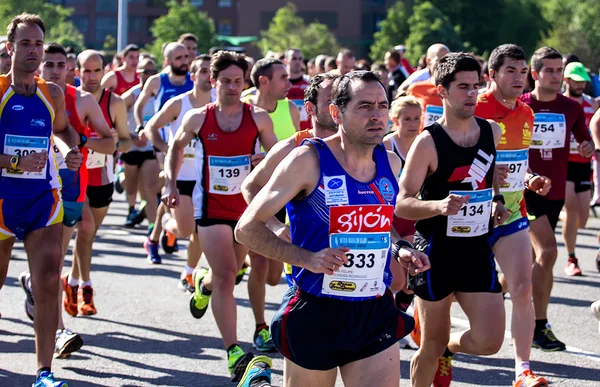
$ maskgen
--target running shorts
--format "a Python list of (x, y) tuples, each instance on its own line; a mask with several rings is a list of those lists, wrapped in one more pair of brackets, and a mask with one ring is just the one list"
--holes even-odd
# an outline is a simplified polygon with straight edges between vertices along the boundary
[(113, 182), (102, 186), (88, 186), (86, 191), (89, 201), (90, 207), (95, 208), (103, 208), (108, 206), (112, 201), (112, 197), (114, 190)]
[(0, 199), (0, 240), (6, 240), (15, 237), (20, 240), (23, 240), (25, 236), (34, 231), (39, 229), (63, 222), (63, 206), (60, 194), (58, 189), (53, 189), (45, 192), (38, 195), (25, 198), (21, 197)]
[(542, 196), (541, 196), (530, 190), (524, 190), (524, 196), (529, 220), (532, 221), (546, 215), (549, 221), (553, 231), (554, 231), (557, 225), (561, 211), (564, 205), (564, 200), (550, 200)]
[(67, 227), (74, 227), (78, 222), (82, 220), (82, 216), (83, 202), (63, 201), (64, 214), (63, 221), (63, 225)]
[[(238, 221), (236, 220), (219, 219), (213, 218), (197, 218), (199, 219), (195, 219), (197, 227), (207, 227), (220, 224), (227, 225), (231, 227), (232, 231), (234, 231), (236, 226), (237, 226)], [(234, 240), (235, 242), (235, 237)]]
[(393, 221), (393, 225), (394, 229), (400, 237), (406, 237), (414, 235), (416, 231), (415, 226), (417, 221), (404, 219), (394, 216)]
[(489, 239), (490, 246), (494, 246), (501, 237), (505, 237), (516, 233), (520, 231), (528, 228), (529, 222), (527, 217), (523, 217), (507, 224), (500, 225), (494, 228), (493, 234)]
[(575, 192), (578, 193), (584, 192), (592, 189), (591, 179), (592, 173), (592, 168), (590, 162), (584, 163), (573, 162), (569, 162), (567, 170), (567, 181), (573, 182), (575, 186)]
[(184, 180), (177, 180), (176, 182), (176, 186), (178, 190), (180, 195), (189, 196), (191, 199), (196, 184), (196, 180), (192, 180), (188, 181)]
[(121, 154), (121, 160), (126, 164), (140, 168), (145, 161), (150, 160), (155, 160), (156, 156), (154, 151), (129, 151), (131, 152)]

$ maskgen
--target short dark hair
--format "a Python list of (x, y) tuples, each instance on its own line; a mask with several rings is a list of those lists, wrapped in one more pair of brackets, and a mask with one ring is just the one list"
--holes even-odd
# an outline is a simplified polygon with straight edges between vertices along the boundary
[(388, 54), (389, 54), (390, 58), (391, 59), (395, 61), (396, 63), (400, 64), (401, 60), (401, 56), (399, 52), (395, 50), (390, 50), (385, 53)]
[(139, 52), (140, 50), (138, 46), (134, 44), (127, 44), (121, 52), (121, 57), (124, 58), (131, 52)]
[(209, 55), (205, 54), (201, 54), (201, 55), (196, 56), (192, 62), (190, 68), (190, 73), (194, 74), (200, 68), (201, 62), (206, 61), (211, 61), (211, 57)]
[(324, 62), (324, 68), (330, 67), (333, 69), (337, 69), (337, 67), (336, 58), (331, 56), (330, 56), (326, 58)]
[(220, 72), (224, 70), (233, 65), (238, 67), (243, 70), (244, 77), (248, 69), (248, 63), (245, 59), (244, 55), (235, 52), (229, 51), (219, 51), (213, 55), (211, 59), (211, 78), (217, 79)]
[(288, 53), (291, 51), (296, 51), (301, 53), (302, 55), (302, 51), (299, 48), (291, 47), (287, 49), (284, 54), (286, 58), (287, 56), (288, 58)]
[(180, 35), (177, 41), (178, 43), (182, 43), (187, 40), (193, 40), (196, 44), (198, 40), (196, 36), (197, 35), (195, 35), (191, 33), (185, 33)]
[(555, 49), (549, 46), (545, 46), (536, 50), (532, 56), (531, 61), (531, 69), (537, 72), (541, 71), (543, 64), (543, 59), (562, 59), (562, 55)]
[(374, 72), (379, 71), (383, 71), (388, 72), (388, 71), (384, 63), (380, 62), (374, 62), (371, 67), (371, 71)]
[(521, 60), (526, 61), (526, 56), (524, 50), (518, 45), (508, 43), (510, 44), (503, 44), (493, 49), (489, 57), (487, 66), (489, 70), (499, 71), (506, 59)]
[(570, 54), (565, 55), (564, 59), (565, 59), (564, 63), (566, 67), (566, 65), (573, 62), (581, 62), (581, 61), (577, 55), (573, 53), (568, 53)]
[(44, 53), (49, 54), (60, 54), (64, 55), (66, 60), (68, 57), (65, 48), (61, 45), (57, 43), (53, 42), (45, 45), (44, 49)]
[(319, 91), (323, 82), (327, 80), (335, 81), (340, 77), (338, 73), (332, 72), (331, 72), (314, 75), (310, 80), (309, 84), (304, 91), (304, 102), (310, 102), (316, 105)]
[(39, 15), (26, 13), (21, 13), (13, 18), (9, 24), (7, 30), (7, 39), (11, 44), (15, 43), (17, 27), (21, 24), (34, 24), (39, 26), (45, 37), (46, 30), (45, 25), (43, 21)]
[(259, 78), (261, 76), (267, 76), (269, 80), (272, 80), (273, 74), (273, 66), (279, 64), (284, 65), (282, 61), (278, 59), (270, 58), (263, 58), (255, 63), (252, 69), (250, 78), (257, 89), (259, 89), (260, 85)]
[(460, 52), (452, 52), (437, 60), (436, 67), (434, 72), (435, 82), (436, 86), (441, 85), (446, 89), (449, 87), (450, 83), (456, 80), (456, 74), (459, 72), (469, 72), (473, 71), (477, 73), (479, 79), (481, 75), (481, 66), (475, 57), (471, 54)]
[(68, 60), (72, 60), (76, 61), (77, 59), (77, 55), (74, 53), (67, 53), (67, 58)]
[(349, 49), (345, 48), (344, 48), (339, 51), (338, 55), (341, 54), (344, 56), (348, 57), (355, 58), (355, 55), (353, 51)]
[(366, 83), (377, 82), (385, 90), (384, 85), (376, 74), (370, 71), (359, 70), (361, 71), (352, 71), (336, 79), (333, 85), (332, 96), (332, 104), (336, 105), (343, 111), (352, 98), (351, 91), (351, 85), (353, 81), (361, 81)]

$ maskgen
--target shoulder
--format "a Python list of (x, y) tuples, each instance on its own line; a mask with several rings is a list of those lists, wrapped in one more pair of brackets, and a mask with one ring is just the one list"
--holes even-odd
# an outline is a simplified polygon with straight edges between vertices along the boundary
[(135, 97), (135, 94), (141, 87), (139, 84), (131, 88), (124, 92), (121, 96), (121, 98), (125, 100), (126, 99), (130, 98), (131, 96)]
[(56, 84), (52, 82), (46, 82), (46, 84), (48, 91), (50, 95), (53, 99), (60, 98), (64, 98), (64, 93), (62, 89)]
[(111, 106), (117, 106), (123, 104), (124, 104), (123, 98), (113, 92), (111, 92), (110, 95), (110, 100)]
[(117, 75), (118, 71), (112, 70), (107, 73), (106, 72), (105, 78), (108, 79), (113, 77), (117, 77)]
[(400, 159), (393, 151), (388, 150), (386, 151), (388, 159), (388, 160), (393, 171), (398, 172), (402, 169), (402, 162)]
[(530, 105), (532, 101), (531, 92), (529, 92), (524, 94), (519, 97), (519, 100), (526, 104)]
[(392, 148), (392, 137), (394, 136), (394, 132), (391, 132), (384, 137), (382, 144), (385, 146), (386, 150), (390, 151)]
[(161, 82), (161, 73), (160, 73), (152, 76), (148, 79), (144, 87), (144, 89), (155, 88), (159, 87)]
[(418, 149), (422, 151), (427, 149), (431, 150), (435, 150), (435, 144), (433, 136), (429, 130), (423, 130), (416, 138), (410, 149), (415, 148), (415, 152)]
[(250, 108), (250, 112), (251, 112), (253, 117), (257, 123), (272, 123), (272, 121), (267, 111), (255, 105), (249, 104)]

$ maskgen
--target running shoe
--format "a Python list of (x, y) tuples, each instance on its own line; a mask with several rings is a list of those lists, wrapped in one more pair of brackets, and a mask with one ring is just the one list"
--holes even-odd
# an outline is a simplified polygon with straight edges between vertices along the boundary
[(138, 225), (142, 223), (146, 217), (145, 208), (145, 207), (147, 203), (145, 200), (140, 201), (140, 205), (137, 211), (137, 214), (134, 220), (135, 225)]
[(271, 372), (272, 362), (269, 357), (262, 355), (251, 358), (253, 359), (247, 365), (245, 372), (237, 386), (238, 387), (269, 386), (271, 386)]
[(192, 274), (186, 274), (184, 277), (180, 278), (180, 280), (178, 284), (178, 288), (192, 295), (195, 291), (194, 283)]
[(420, 345), (421, 336), (420, 325), (418, 310), (415, 302), (414, 308), (414, 312), (413, 316), (414, 320), (414, 327), (410, 334), (411, 337), (415, 345), (416, 345), (418, 349)]
[(253, 346), (257, 351), (262, 352), (273, 352), (277, 350), (270, 335), (269, 329), (265, 327), (261, 329), (257, 332), (255, 332), (253, 340)]
[(566, 350), (565, 344), (559, 341), (555, 336), (552, 331), (550, 324), (546, 323), (546, 328), (539, 332), (534, 332), (533, 342), (532, 345), (534, 348), (538, 348), (544, 351), (562, 351)]
[(63, 298), (63, 306), (65, 311), (71, 316), (75, 317), (78, 313), (78, 296), (79, 286), (69, 286), (68, 279), (69, 275), (65, 274), (61, 279), (62, 286), (66, 297)]
[(202, 268), (195, 272), (194, 273), (194, 280), (195, 290), (194, 294), (190, 297), (190, 311), (193, 317), (197, 319), (201, 319), (206, 312), (208, 307), (211, 296), (209, 295), (202, 294), (201, 290), (203, 278), (207, 275), (209, 269)]
[(137, 224), (135, 220), (139, 214), (137, 210), (134, 208), (132, 208), (127, 216), (126, 221), (124, 225), (124, 227), (129, 228), (135, 228), (136, 224)]
[(537, 376), (533, 372), (529, 370), (525, 370), (519, 377), (516, 381), (513, 381), (513, 387), (535, 387), (548, 386), (548, 382), (545, 378)]
[(45, 371), (40, 374), (38, 379), (32, 384), (32, 387), (68, 387), (68, 384), (66, 382), (58, 381), (55, 378), (52, 372)]
[(569, 257), (568, 260), (567, 264), (564, 270), (566, 275), (569, 276), (582, 276), (582, 272), (579, 267), (577, 258), (575, 258)]
[(237, 285), (242, 281), (247, 270), (248, 266), (244, 263), (242, 267), (239, 271), (236, 276), (235, 284)]
[(92, 286), (82, 286), (81, 289), (79, 303), (78, 308), (78, 312), (82, 315), (90, 316), (97, 314), (97, 310), (94, 304), (93, 297), (94, 292)]
[(148, 253), (147, 260), (152, 264), (161, 264), (162, 262), (161, 256), (159, 254), (159, 247), (158, 243), (155, 243), (151, 242), (148, 238), (144, 241), (144, 247), (147, 253)]
[(439, 358), (438, 366), (433, 381), (433, 387), (449, 387), (451, 383), (452, 379), (452, 356), (443, 356)]
[(596, 258), (596, 266), (599, 273), (600, 271), (600, 249), (597, 253)]
[(82, 347), (83, 343), (81, 336), (65, 328), (56, 332), (55, 347), (54, 358), (61, 359), (68, 358), (74, 352), (78, 350)]
[(167, 254), (172, 254), (175, 252), (175, 248), (177, 240), (177, 239), (176, 235), (163, 228), (160, 241), (164, 252)]
[[(600, 300), (595, 302), (591, 305), (592, 314), (593, 312), (595, 316), (600, 322), (600, 301)], [(598, 329), (600, 333), (600, 323), (599, 324), (599, 328)]]
[(31, 286), (31, 277), (29, 271), (25, 271), (20, 274), (19, 278), (19, 282), (26, 295), (26, 299), (24, 305), (25, 313), (32, 322), (34, 319), (34, 300), (32, 291)]
[(118, 167), (115, 174), (114, 187), (115, 191), (121, 194), (124, 192), (124, 188), (121, 183), (120, 180), (121, 175), (124, 175), (123, 167), (122, 166), (118, 166)]
[(231, 382), (239, 382), (242, 377), (243, 376), (248, 365), (254, 356), (252, 353), (246, 353), (236, 344), (231, 350), (227, 351), (228, 370), (231, 376)]

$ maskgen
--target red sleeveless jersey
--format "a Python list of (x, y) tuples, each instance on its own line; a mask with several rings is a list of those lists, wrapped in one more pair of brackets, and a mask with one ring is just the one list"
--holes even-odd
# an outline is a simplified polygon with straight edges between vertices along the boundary
[(118, 70), (115, 70), (114, 72), (116, 76), (117, 80), (117, 85), (113, 91), (116, 94), (120, 96), (121, 95), (131, 88), (139, 84), (139, 76), (136, 71), (135, 75), (134, 80), (131, 82), (126, 81), (122, 74), (122, 71)]
[[(571, 134), (571, 142), (569, 158), (569, 162), (587, 163), (591, 162), (591, 158), (586, 158), (580, 155), (577, 149), (578, 144), (574, 138), (573, 134)], [(584, 94), (583, 96), (583, 100), (581, 104), (585, 114), (585, 119), (586, 125), (588, 129), (592, 118), (595, 112), (592, 105), (591, 101), (591, 97)]]
[[(78, 113), (76, 105), (77, 90), (74, 86), (66, 85), (65, 100), (65, 105), (68, 118), (70, 124), (76, 131), (79, 134), (87, 136), (89, 135), (88, 128), (83, 123)], [(86, 190), (88, 183), (88, 171), (86, 165), (88, 150), (85, 146), (80, 150), (83, 156), (83, 162), (76, 174), (78, 182), (76, 189), (80, 192), (76, 202), (82, 202), (85, 200)], [(63, 191), (65, 188), (63, 184)]]
[[(89, 186), (102, 186), (113, 182), (114, 176), (113, 166), (114, 160), (113, 155), (100, 154), (90, 150), (88, 154), (88, 158), (86, 163), (88, 170), (88, 182)], [(109, 89), (104, 89), (99, 102), (98, 102), (104, 117), (110, 129), (114, 128), (114, 124), (110, 114), (110, 104), (112, 93)], [(89, 138), (97, 138), (97, 135), (90, 123), (89, 128)]]
[(199, 140), (196, 144), (196, 164), (198, 180), (193, 196), (195, 212), (195, 218), (233, 220), (239, 220), (247, 205), (241, 193), (241, 184), (251, 171), (251, 157), (260, 151), (259, 130), (252, 116), (252, 105), (244, 103), (242, 120), (240, 126), (232, 132), (222, 131), (217, 121), (215, 111), (215, 103), (207, 105), (205, 120), (197, 135)]
[(312, 128), (312, 124), (311, 120), (306, 111), (304, 105), (304, 91), (308, 86), (310, 82), (308, 76), (302, 76), (301, 78), (294, 80), (290, 80), (291, 86), (288, 92), (287, 98), (294, 103), (300, 112), (300, 129), (303, 130)]

